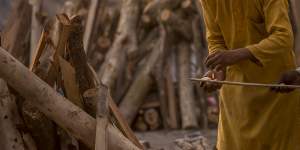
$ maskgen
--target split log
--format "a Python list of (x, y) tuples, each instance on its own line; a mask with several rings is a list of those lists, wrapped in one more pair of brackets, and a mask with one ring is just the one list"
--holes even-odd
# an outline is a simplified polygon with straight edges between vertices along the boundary
[(88, 90), (84, 93), (84, 97), (88, 99), (95, 99), (91, 101), (98, 101), (97, 105), (96, 124), (96, 129), (95, 150), (108, 150), (108, 142), (107, 127), (109, 123), (109, 119), (108, 117), (109, 113), (108, 109), (108, 105), (109, 97), (108, 99), (109, 94), (109, 90), (104, 86), (100, 85), (100, 87), (98, 88)]
[(62, 75), (63, 82), (65, 93), (66, 91), (66, 97), (72, 102), (76, 105), (80, 107), (80, 108), (84, 108), (83, 101), (83, 100), (80, 94), (78, 85), (77, 84), (76, 79), (75, 70), (71, 65), (71, 64), (61, 57), (60, 56), (59, 62)]
[(0, 149), (5, 150), (9, 150), (13, 149), (18, 150), (25, 150), (25, 146), (23, 142), (22, 136), (20, 132), (17, 127), (16, 121), (14, 120), (19, 120), (20, 122), (20, 117), (18, 112), (16, 111), (18, 110), (15, 101), (10, 96), (6, 82), (1, 79), (0, 80), (0, 115), (1, 113), (0, 120)]
[(153, 77), (152, 79), (151, 74), (155, 66), (157, 61), (161, 56), (163, 54), (166, 35), (165, 30), (161, 28), (161, 36), (160, 40), (157, 41), (157, 48), (154, 49), (149, 57), (147, 61), (143, 66), (142, 70), (139, 72), (128, 91), (125, 97), (122, 101), (119, 106), (120, 110), (125, 117), (129, 124), (132, 124), (138, 112), (138, 110), (143, 103), (144, 98), (146, 97), (148, 93), (151, 88), (151, 86), (154, 82)]
[[(95, 82), (94, 82), (92, 73), (89, 68), (86, 55), (84, 49), (83, 40), (82, 42), (83, 36), (83, 28), (81, 24), (82, 22), (81, 18), (78, 16), (74, 16), (70, 21), (72, 27), (71, 29), (66, 48), (69, 56), (70, 57), (70, 61), (75, 70), (76, 80), (77, 81), (79, 86), (79, 90), (82, 96), (87, 90), (88, 90), (96, 87)], [(93, 116), (95, 116), (96, 108), (96, 102), (94, 101), (88, 101), (84, 100), (85, 108), (86, 111)]]
[[(47, 116), (55, 121), (59, 125), (65, 129), (68, 132), (88, 146), (90, 148), (94, 147), (95, 139), (95, 135), (96, 123), (95, 119), (90, 116), (78, 107), (70, 102), (55, 91), (44, 82), (32, 73), (24, 66), (2, 48), (0, 48), (0, 77), (7, 81), (9, 85), (17, 91), (25, 98), (32, 103)], [(111, 150), (136, 150), (140, 149), (135, 146), (129, 141), (115, 128), (110, 125), (108, 128), (109, 138), (109, 146)]]
[(124, 0), (121, 2), (123, 2), (121, 10), (121, 15), (118, 28), (117, 31), (118, 35), (115, 38), (115, 40), (111, 48), (106, 56), (105, 61), (100, 70), (98, 73), (99, 78), (102, 83), (111, 89), (113, 89), (114, 86), (119, 75), (122, 71), (122, 68), (126, 68), (124, 66), (126, 57), (126, 53), (130, 53), (136, 51), (137, 49), (137, 45), (136, 28), (139, 16), (138, 16), (140, 4), (140, 0)]
[[(85, 54), (83, 49), (82, 34), (82, 29), (81, 22), (80, 18), (76, 17), (72, 18), (74, 19), (71, 19), (72, 28), (68, 42), (67, 49), (68, 52), (70, 57), (70, 60), (74, 67), (75, 68), (77, 81), (79, 81), (79, 88), (82, 95), (89, 89), (97, 87), (97, 85), (98, 81), (94, 81), (97, 79), (93, 74), (93, 69), (90, 68), (87, 62), (86, 54)], [(112, 110), (114, 116), (117, 120), (119, 125), (121, 125), (121, 129), (124, 133), (124, 135), (128, 137), (131, 141), (139, 147), (141, 146), (136, 138), (126, 123), (121, 116), (117, 108), (117, 107), (110, 96), (111, 95), (108, 95), (109, 99), (109, 105)], [(97, 103), (96, 99), (92, 98), (93, 99), (85, 99), (85, 103), (86, 109), (90, 114), (94, 115)]]
[(178, 48), (178, 52), (179, 80), (179, 87), (180, 103), (182, 123), (182, 128), (185, 129), (194, 128), (198, 127), (197, 116), (196, 118), (195, 109), (195, 102), (192, 83), (191, 83), (189, 79), (190, 77), (190, 51), (189, 44), (185, 42), (183, 42), (179, 44)]
[(29, 67), (31, 71), (35, 71), (32, 69), (37, 68), (38, 64), (39, 64), (39, 60), (47, 44), (47, 40), (49, 39), (49, 33), (48, 29), (45, 28), (41, 34), (41, 36), (38, 43), (37, 48), (37, 50), (35, 50), (35, 55), (34, 53), (32, 57), (31, 55), (32, 63), (30, 65), (30, 67)]

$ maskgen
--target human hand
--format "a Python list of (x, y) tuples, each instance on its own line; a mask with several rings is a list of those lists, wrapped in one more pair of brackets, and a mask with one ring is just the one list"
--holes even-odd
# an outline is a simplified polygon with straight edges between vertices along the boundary
[[(290, 71), (286, 72), (282, 75), (280, 80), (279, 81), (280, 84), (293, 85), (300, 85), (300, 73), (296, 71), (292, 70), (294, 71)], [(296, 89), (290, 88), (274, 87), (275, 88), (271, 88), (271, 92), (272, 91), (279, 93), (288, 93), (293, 91)]]
[(228, 66), (238, 63), (240, 61), (251, 58), (252, 56), (251, 52), (247, 49), (245, 48), (241, 48), (243, 49), (230, 50), (226, 50), (218, 51), (208, 56), (205, 61), (205, 65), (208, 66), (206, 67), (212, 70), (221, 70), (227, 67)]
[[(207, 72), (203, 77), (204, 78), (209, 78), (211, 80), (224, 81), (226, 77), (226, 73), (225, 70), (217, 71), (213, 71), (211, 70)], [(204, 88), (204, 91), (208, 92), (212, 92), (217, 90), (221, 88), (222, 86), (221, 84), (208, 82), (200, 82), (200, 86)]]

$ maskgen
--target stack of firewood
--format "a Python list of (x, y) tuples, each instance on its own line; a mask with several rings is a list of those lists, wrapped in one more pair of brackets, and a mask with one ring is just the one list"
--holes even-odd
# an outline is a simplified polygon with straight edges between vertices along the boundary
[(185, 129), (207, 127), (207, 119), (206, 95), (197, 84), (192, 84), (189, 78), (202, 75), (204, 71), (202, 61), (206, 54), (203, 25), (199, 3), (195, 0), (144, 0), (102, 1), (94, 0), (88, 1), (80, 0), (66, 1), (56, 10), (60, 10), (55, 17), (47, 15), (48, 6), (58, 6), (54, 4), (47, 6), (47, 1), (35, 0), (30, 1), (14, 0), (8, 21), (1, 35), (0, 66), (1, 87), (0, 91), (1, 97), (0, 145), (7, 149), (14, 147), (21, 149), (87, 149), (91, 148), (122, 149), (137, 149), (142, 147), (131, 130), (129, 125), (137, 130), (144, 131), (162, 129)]
[[(199, 0), (67, 0), (63, 2), (35, 0), (13, 0), (12, 8), (4, 29), (1, 33), (0, 68), (0, 149), (22, 149), (34, 150), (39, 149), (54, 150), (79, 149), (128, 150), (143, 149), (130, 127), (140, 131), (145, 131), (163, 129), (178, 129), (207, 128), (209, 122), (218, 123), (218, 102), (215, 94), (206, 94), (198, 84), (193, 84), (188, 78), (195, 77), (201, 77), (205, 71), (203, 61), (207, 54), (205, 39), (205, 31), (201, 8)], [(54, 9), (56, 16), (50, 16)], [(299, 16), (294, 14), (296, 21)]]

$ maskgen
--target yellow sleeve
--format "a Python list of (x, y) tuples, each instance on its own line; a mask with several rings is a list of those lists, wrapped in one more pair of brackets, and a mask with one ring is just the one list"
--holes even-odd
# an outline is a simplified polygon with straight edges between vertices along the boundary
[(217, 51), (218, 50), (223, 50), (227, 49), (225, 43), (223, 36), (219, 27), (215, 20), (216, 16), (216, 14), (211, 10), (216, 9), (211, 7), (216, 7), (216, 4), (211, 4), (214, 3), (210, 0), (207, 0), (211, 2), (210, 5), (209, 3), (208, 5), (206, 0), (200, 0), (203, 10), (203, 14), (204, 20), (206, 27), (206, 36), (208, 44), (208, 48), (209, 54), (210, 54)]
[(279, 57), (284, 53), (293, 48), (293, 34), (292, 29), (289, 18), (288, 11), (289, 7), (287, 6), (289, 5), (287, 0), (260, 0), (263, 1), (263, 9), (265, 21), (265, 27), (268, 34), (268, 37), (264, 39), (257, 44), (246, 46), (258, 60), (264, 65), (267, 63), (271, 62), (271, 60), (275, 57)]

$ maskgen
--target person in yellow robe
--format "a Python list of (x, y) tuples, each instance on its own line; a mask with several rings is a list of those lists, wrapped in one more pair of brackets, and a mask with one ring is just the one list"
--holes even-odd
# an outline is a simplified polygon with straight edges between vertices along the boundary
[[(200, 0), (203, 10), (203, 14), (206, 26), (209, 55), (206, 60), (205, 64), (212, 71), (208, 71), (205, 76), (217, 80), (223, 80), (243, 82), (268, 83), (276, 83), (278, 79), (284, 72), (295, 69), (295, 60), (293, 50), (293, 35), (288, 13), (289, 4), (287, 0)], [(294, 91), (286, 94), (276, 93), (267, 88), (247, 87), (228, 85), (223, 85), (220, 91), (220, 116), (219, 121), (217, 146), (218, 150), (300, 150), (300, 132), (299, 117), (300, 107), (299, 92)], [(206, 83), (201, 84), (208, 91), (212, 91), (221, 87), (219, 85)]]

